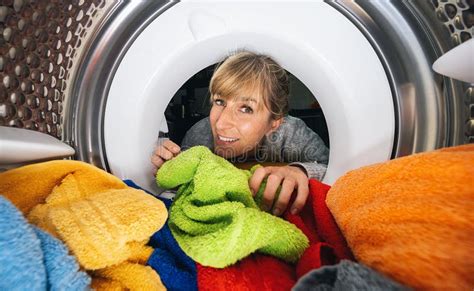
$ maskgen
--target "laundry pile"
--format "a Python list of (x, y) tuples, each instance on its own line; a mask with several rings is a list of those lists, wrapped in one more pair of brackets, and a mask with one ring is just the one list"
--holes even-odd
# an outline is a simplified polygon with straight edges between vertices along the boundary
[(296, 226), (280, 218), (260, 210), (253, 199), (248, 183), (251, 171), (239, 170), (226, 160), (212, 153), (207, 147), (197, 146), (184, 152), (162, 166), (157, 175), (157, 181), (162, 188), (173, 188), (180, 186), (173, 206), (170, 210), (169, 226), (174, 236), (185, 253), (202, 265), (220, 268), (228, 266), (256, 251), (277, 257), (285, 261), (293, 263), (297, 261), (308, 246), (308, 239)]
[[(163, 282), (167, 288), (174, 290), (184, 289), (215, 290), (231, 289), (236, 290), (288, 290), (295, 286), (300, 278), (310, 271), (324, 266), (337, 264), (342, 260), (353, 260), (352, 254), (325, 204), (326, 195), (330, 187), (315, 180), (310, 180), (310, 195), (304, 208), (299, 215), (293, 215), (286, 211), (281, 219), (259, 210), (256, 202), (263, 193), (264, 185), (260, 188), (254, 200), (247, 183), (253, 170), (239, 170), (226, 160), (212, 153), (206, 147), (198, 146), (187, 150), (163, 165), (157, 173), (157, 181), (160, 186), (166, 188), (179, 187), (175, 199), (171, 205), (168, 227), (158, 231), (165, 237), (157, 247), (162, 249), (161, 254), (177, 245), (184, 252), (174, 256), (168, 252), (169, 264), (158, 268), (185, 272), (188, 276), (189, 286), (176, 285), (177, 281), (168, 281), (162, 276)], [(402, 290), (402, 286), (370, 270), (379, 281), (367, 280), (365, 287), (372, 288)], [(160, 258), (153, 254), (149, 261), (160, 262)]]
[(375, 290), (438, 289), (473, 289), (474, 263), (467, 259), (474, 250), (472, 242), (474, 235), (474, 144), (414, 155), (354, 170), (343, 176), (331, 187), (315, 180), (309, 180), (310, 192), (306, 204), (298, 216), (287, 212), (278, 218), (260, 210), (258, 206), (264, 186), (253, 199), (247, 181), (255, 169), (239, 170), (224, 159), (213, 154), (206, 147), (193, 147), (164, 164), (157, 173), (157, 182), (162, 188), (178, 189), (173, 201), (146, 193), (131, 181), (124, 182), (101, 170), (81, 162), (59, 161), (36, 164), (0, 173), (0, 289), (19, 288), (49, 289), (212, 290), (298, 290), (368, 289)]
[[(14, 253), (26, 254), (23, 250), (26, 246), (38, 244), (38, 238), (41, 243), (41, 250), (36, 250), (37, 264), (47, 271), (37, 275), (47, 282), (68, 278), (50, 278), (50, 269), (54, 270), (63, 266), (75, 271), (75, 263), (81, 266), (81, 283), (88, 282), (84, 270), (92, 278), (91, 287), (98, 290), (111, 289), (146, 289), (165, 290), (158, 274), (145, 263), (154, 250), (147, 243), (150, 237), (163, 226), (167, 217), (167, 210), (163, 203), (143, 191), (131, 188), (117, 178), (93, 166), (78, 161), (52, 161), (18, 168), (0, 174), (0, 193), (13, 204), (2, 203), (10, 212), (2, 212), (2, 222), (0, 231), (2, 238), (1, 245), (10, 241), (6, 247), (2, 247), (2, 269), (0, 273), (0, 289), (16, 287), (15, 283), (11, 285), (7, 279), (23, 282), (32, 274), (25, 267), (30, 264), (29, 260), (24, 260)], [(49, 255), (48, 248), (42, 246), (45, 241), (57, 242), (56, 250), (64, 245), (68, 251), (57, 252)], [(51, 267), (51, 258), (59, 262), (61, 257), (67, 257), (70, 263)], [(24, 229), (12, 228), (13, 221), (20, 221)], [(47, 233), (36, 232), (36, 237), (31, 233), (37, 226)], [(13, 239), (22, 233), (30, 233), (23, 239)], [(13, 205), (21, 211), (22, 215), (12, 210)], [(4, 269), (13, 263), (15, 267)], [(54, 236), (47, 240), (42, 237)], [(48, 290), (55, 285), (49, 284)], [(27, 217), (29, 224), (23, 217)], [(73, 256), (66, 256), (68, 252)]]

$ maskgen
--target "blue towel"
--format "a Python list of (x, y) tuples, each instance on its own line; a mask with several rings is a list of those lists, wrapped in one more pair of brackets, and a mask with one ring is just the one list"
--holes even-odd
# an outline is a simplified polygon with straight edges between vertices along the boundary
[(48, 290), (88, 290), (91, 283), (91, 279), (85, 272), (79, 271), (79, 266), (77, 263), (76, 258), (68, 254), (68, 249), (63, 243), (49, 234), (34, 226), (33, 226), (36, 232), (37, 237), (40, 239), (43, 252), (44, 263), (47, 274)]
[[(195, 262), (183, 252), (172, 235), (167, 223), (151, 237), (149, 244), (151, 246), (155, 249), (149, 259), (147, 264), (153, 268), (159, 275), (163, 283), (167, 289), (172, 291), (177, 290), (197, 290), (197, 272)], [(128, 180), (123, 181), (129, 186), (138, 189), (142, 189), (132, 181)], [(168, 210), (172, 202), (173, 201), (160, 197), (156, 197), (165, 203)]]
[(82, 290), (89, 289), (91, 278), (85, 273), (79, 271), (79, 267), (74, 257), (68, 255), (68, 251), (64, 244), (36, 227), (29, 224), (20, 211), (9, 201), (0, 195), (0, 291), (5, 289), (12, 290)]
[(11, 202), (2, 196), (0, 196), (0, 290), (46, 290), (47, 283), (46, 280), (46, 271), (43, 262), (43, 254), (40, 242), (36, 235), (34, 230), (23, 216)]

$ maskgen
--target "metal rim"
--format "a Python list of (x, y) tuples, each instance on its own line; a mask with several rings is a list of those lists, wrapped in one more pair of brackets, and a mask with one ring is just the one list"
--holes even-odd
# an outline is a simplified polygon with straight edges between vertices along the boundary
[(127, 50), (136, 38), (147, 25), (166, 10), (174, 5), (179, 1), (119, 1), (111, 10), (103, 20), (96, 33), (92, 38), (86, 52), (79, 61), (81, 65), (72, 81), (73, 88), (69, 98), (69, 104), (63, 113), (69, 118), (65, 118), (63, 139), (69, 143), (75, 145), (77, 159), (86, 161), (109, 171), (103, 140), (103, 121), (108, 91), (115, 72)]
[(414, 153), (462, 143), (460, 129), (463, 127), (458, 124), (456, 110), (462, 99), (460, 91), (453, 80), (436, 75), (431, 68), (431, 64), (444, 52), (450, 48), (449, 34), (445, 27), (436, 19), (432, 8), (429, 3), (414, 3), (406, 1), (381, 2), (377, 1), (328, 1), (328, 3), (346, 15), (366, 36), (378, 54), (391, 83), (397, 118), (396, 135), (392, 158), (403, 156)]

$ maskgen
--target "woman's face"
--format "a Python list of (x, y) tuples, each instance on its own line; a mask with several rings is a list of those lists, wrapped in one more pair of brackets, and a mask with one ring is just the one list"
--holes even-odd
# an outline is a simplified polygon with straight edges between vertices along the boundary
[(225, 158), (231, 158), (238, 157), (253, 151), (265, 135), (276, 129), (281, 124), (281, 119), (275, 120), (271, 119), (271, 112), (264, 106), (258, 106), (257, 100), (252, 97), (245, 96), (232, 98), (223, 98), (217, 95), (213, 95), (212, 102), (213, 102), (210, 113), (210, 120), (214, 141), (214, 150), (216, 154)]

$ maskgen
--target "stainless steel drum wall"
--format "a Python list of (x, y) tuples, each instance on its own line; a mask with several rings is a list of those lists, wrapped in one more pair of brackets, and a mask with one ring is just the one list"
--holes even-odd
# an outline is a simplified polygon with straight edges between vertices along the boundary
[(34, 130), (46, 133), (58, 138), (62, 139), (62, 130), (64, 102), (68, 99), (68, 84), (77, 61), (80, 57), (80, 49), (84, 46), (87, 35), (92, 32), (91, 27), (101, 15), (106, 6), (105, 0), (31, 1), (23, 0), (7, 0), (0, 3), (0, 125), (10, 126)]
[[(431, 0), (436, 10), (436, 14), (439, 20), (448, 28), (451, 33), (451, 39), (454, 45), (457, 45), (473, 37), (474, 35), (474, 0), (443, 0)], [(462, 119), (465, 125), (464, 130), (464, 139), (465, 143), (474, 143), (474, 86), (471, 84), (463, 83), (459, 85), (464, 93), (463, 102), (465, 106), (462, 113)]]
[(392, 89), (397, 110), (398, 131), (394, 147), (393, 157), (403, 156), (412, 153), (447, 146), (473, 142), (474, 127), (473, 114), (472, 87), (468, 84), (432, 73), (431, 65), (438, 57), (461, 42), (471, 37), (473, 33), (474, 0), (434, 0), (432, 1), (326, 1), (347, 16), (366, 36), (378, 53), (392, 84)]

